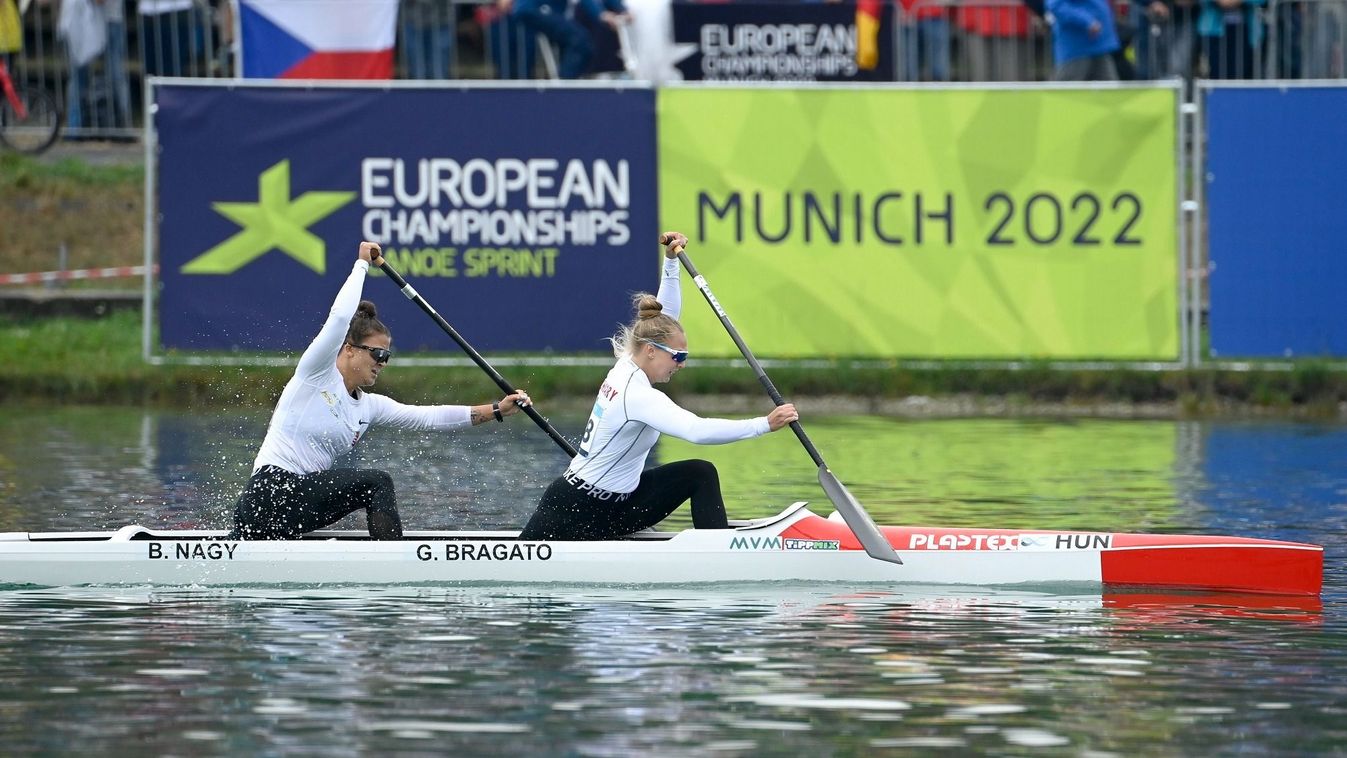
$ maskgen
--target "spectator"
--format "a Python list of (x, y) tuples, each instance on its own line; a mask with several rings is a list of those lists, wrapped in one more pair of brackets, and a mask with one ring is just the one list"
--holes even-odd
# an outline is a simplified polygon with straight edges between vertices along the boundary
[[(70, 74), (67, 84), (67, 128), (76, 130), (89, 126), (129, 127), (131, 122), (129, 81), (126, 66), (126, 27), (122, 0), (62, 0), (58, 19), (58, 34), (64, 39)], [(85, 103), (91, 93), (104, 93), (110, 98), (109, 111), (96, 108), (96, 103)], [(86, 120), (86, 104), (94, 106)], [(100, 71), (96, 65), (100, 57), (103, 64)]]
[(1160, 79), (1176, 76), (1188, 79), (1193, 75), (1196, 45), (1195, 22), (1195, 0), (1130, 0), (1130, 15), (1126, 27), (1132, 31), (1131, 43), (1135, 59), (1134, 78), (1143, 80)]
[(1304, 41), (1305, 76), (1312, 79), (1339, 78), (1347, 74), (1342, 54), (1344, 47), (1344, 32), (1347, 28), (1347, 9), (1339, 4), (1311, 3), (1304, 26), (1309, 31)]
[(193, 16), (193, 0), (138, 0), (138, 8), (141, 19), (139, 34), (141, 42), (145, 74), (149, 76), (183, 76), (189, 74), (189, 66), (199, 46)]
[(1252, 79), (1256, 74), (1265, 36), (1265, 30), (1259, 11), (1266, 0), (1202, 0), (1197, 25), (1203, 53), (1207, 61), (1209, 77), (1213, 79)]
[(128, 38), (125, 14), (125, 0), (103, 0), (108, 25), (107, 30), (108, 41), (104, 59), (104, 77), (113, 97), (113, 126), (128, 128), (132, 125), (130, 85), (130, 80), (126, 63)]
[(1304, 79), (1303, 50), (1303, 22), (1308, 13), (1307, 3), (1298, 2), (1282, 2), (1275, 5), (1276, 13), (1274, 32), (1276, 36), (1276, 58), (1271, 76), (1275, 78), (1292, 79)]
[(407, 78), (422, 80), (441, 80), (449, 78), (450, 63), (453, 53), (456, 18), (454, 12), (456, 7), (446, 0), (404, 0), (401, 8), (403, 43)]
[(900, 60), (900, 81), (919, 81), (923, 79), (923, 69), (929, 69), (929, 80), (943, 82), (950, 81), (950, 67), (951, 31), (947, 8), (938, 0), (900, 0), (902, 9), (900, 16), (901, 53)]
[(955, 19), (959, 27), (966, 32), (963, 40), (967, 46), (970, 69), (970, 81), (1031, 81), (1034, 58), (1029, 40), (1029, 10), (1022, 5), (969, 4), (958, 6)]
[(536, 41), (533, 35), (526, 32), (522, 24), (494, 5), (479, 5), (474, 10), (474, 18), (482, 30), (487, 57), (494, 69), (495, 77), (502, 80), (531, 79), (536, 56)]
[(1131, 49), (1133, 44), (1134, 30), (1127, 16), (1129, 5), (1128, 0), (1109, 1), (1114, 11), (1114, 26), (1118, 39), (1119, 44), (1112, 54), (1116, 72), (1119, 80), (1130, 81), (1138, 78), (1133, 60), (1134, 55)]
[(1128, 8), (1128, 25), (1132, 30), (1132, 45), (1136, 78), (1144, 80), (1162, 78), (1166, 66), (1164, 60), (1166, 42), (1165, 35), (1170, 15), (1170, 6), (1163, 0), (1130, 0)]
[(1200, 52), (1196, 30), (1198, 13), (1198, 0), (1175, 0), (1173, 12), (1175, 30), (1173, 47), (1170, 56), (1170, 63), (1173, 73), (1186, 79), (1192, 79), (1197, 69)]
[(235, 55), (237, 51), (234, 36), (235, 30), (234, 3), (238, 0), (210, 0), (210, 9), (216, 37), (211, 42), (212, 49), (209, 54), (213, 56), (209, 62), (210, 76), (230, 77), (235, 75), (236, 67)]
[(1107, 0), (1048, 0), (1047, 8), (1052, 26), (1055, 68), (1053, 78), (1058, 81), (1116, 81), (1119, 77), (1113, 55), (1120, 47), (1114, 20), (1114, 12)]
[[(587, 72), (594, 53), (594, 44), (587, 30), (571, 16), (568, 0), (497, 0), (497, 7), (519, 21), (528, 33), (536, 35), (540, 34), (561, 50), (557, 76), (562, 79), (576, 79)], [(615, 30), (630, 19), (621, 0), (594, 0), (580, 0), (587, 12)]]
[(23, 33), (19, 10), (14, 0), (0, 0), (0, 61), (8, 62), (9, 55), (23, 51)]
[(67, 128), (78, 129), (83, 127), (83, 93), (89, 89), (91, 63), (105, 51), (107, 43), (107, 20), (103, 3), (92, 0), (61, 0), (57, 25), (57, 35), (63, 40), (69, 69), (69, 79), (67, 85)]

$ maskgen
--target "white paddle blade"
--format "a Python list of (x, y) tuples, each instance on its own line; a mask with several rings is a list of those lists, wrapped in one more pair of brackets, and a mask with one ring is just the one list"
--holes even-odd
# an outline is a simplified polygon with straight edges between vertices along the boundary
[(873, 558), (901, 565), (903, 562), (858, 501), (826, 466), (819, 466), (819, 482), (840, 515), (858, 539), (867, 553)]

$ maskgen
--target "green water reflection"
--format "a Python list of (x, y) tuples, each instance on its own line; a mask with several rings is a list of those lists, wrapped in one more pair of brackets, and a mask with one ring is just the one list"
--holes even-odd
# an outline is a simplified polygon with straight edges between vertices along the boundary
[[(962, 419), (920, 421), (867, 417), (813, 417), (805, 428), (833, 469), (879, 523), (1144, 531), (1192, 528), (1180, 492), (1200, 464), (1202, 435), (1196, 425), (1165, 421)], [(265, 429), (265, 414), (147, 412), (137, 409), (34, 409), (0, 416), (0, 530), (110, 527), (137, 522), (179, 526), (224, 526)], [(540, 493), (565, 465), (565, 459), (535, 427), (520, 423), (448, 434), (409, 434), (383, 430), (370, 435), (358, 464), (386, 468), (397, 482), (405, 519), (421, 528), (518, 528), (528, 518)], [(666, 435), (654, 452), (658, 462), (700, 457), (716, 463), (732, 518), (769, 516), (793, 501), (810, 500), (825, 515), (832, 509), (818, 484), (814, 466), (793, 433), (782, 432), (730, 445), (693, 445)], [(679, 508), (664, 528), (691, 526), (687, 508)], [(580, 426), (560, 418), (559, 430)]]
[[(911, 420), (865, 417), (809, 418), (806, 431), (830, 466), (879, 523), (1093, 529), (1138, 531), (1177, 526), (1179, 501), (1176, 491), (1176, 475), (1189, 464), (1178, 461), (1180, 426), (1174, 422), (1089, 420), (1073, 422), (993, 419)], [(700, 456), (717, 464), (732, 517), (768, 516), (784, 501), (808, 499), (825, 512), (832, 510), (816, 480), (816, 470), (795, 435), (784, 430), (765, 437), (730, 445), (700, 446), (665, 437), (658, 450), (662, 461)]]

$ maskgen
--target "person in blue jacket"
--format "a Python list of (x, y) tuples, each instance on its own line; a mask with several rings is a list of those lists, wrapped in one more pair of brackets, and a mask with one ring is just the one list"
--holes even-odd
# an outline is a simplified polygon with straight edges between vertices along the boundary
[(1261, 59), (1267, 32), (1262, 15), (1263, 6), (1267, 5), (1266, 0), (1201, 0), (1197, 26), (1197, 31), (1208, 66), (1210, 79), (1254, 79), (1259, 75), (1257, 64)]
[(1058, 81), (1112, 81), (1120, 78), (1112, 56), (1119, 47), (1119, 40), (1115, 25), (1113, 10), (1108, 0), (1047, 0), (1046, 7), (1052, 25), (1055, 68), (1053, 78)]
[[(586, 73), (594, 56), (595, 46), (587, 29), (575, 19), (570, 10), (570, 0), (497, 0), (497, 7), (521, 23), (528, 32), (542, 35), (559, 48), (558, 76), (562, 79), (576, 79)], [(589, 15), (615, 29), (630, 20), (622, 0), (578, 0)]]

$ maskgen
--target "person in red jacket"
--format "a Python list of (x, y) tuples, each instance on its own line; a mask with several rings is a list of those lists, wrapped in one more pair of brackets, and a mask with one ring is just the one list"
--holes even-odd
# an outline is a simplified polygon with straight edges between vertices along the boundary
[(901, 0), (900, 25), (899, 78), (903, 81), (922, 81), (925, 69), (930, 73), (924, 80), (944, 82), (950, 80), (950, 44), (951, 32), (948, 10), (941, 0)]
[(1028, 9), (1022, 5), (990, 4), (966, 4), (959, 7), (956, 14), (956, 23), (965, 33), (963, 37), (970, 66), (970, 81), (1028, 81), (1034, 78), (1031, 73), (1035, 62), (1033, 42), (1030, 38), (1030, 17)]

